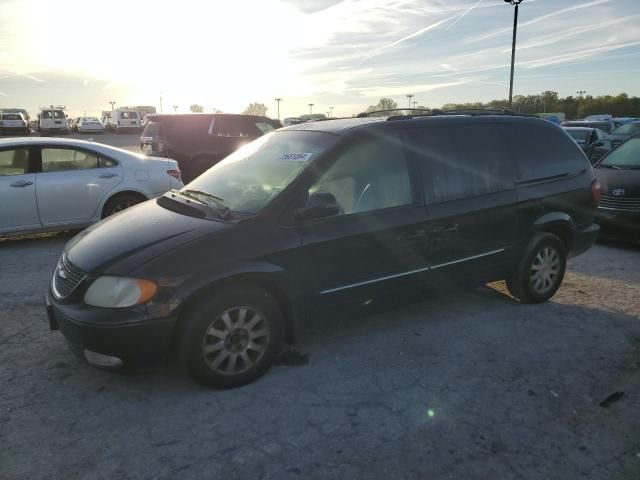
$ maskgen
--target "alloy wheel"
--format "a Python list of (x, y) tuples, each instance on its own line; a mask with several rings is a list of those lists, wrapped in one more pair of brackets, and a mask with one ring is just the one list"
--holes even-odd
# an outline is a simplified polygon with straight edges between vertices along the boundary
[(263, 314), (255, 308), (246, 306), (239, 306), (228, 309), (211, 322), (203, 338), (202, 351), (206, 364), (215, 372), (225, 375), (234, 375), (244, 372), (257, 363), (263, 356), (268, 346), (270, 333), (268, 325)]
[(535, 292), (539, 294), (544, 294), (550, 290), (554, 285), (560, 273), (561, 268), (560, 255), (558, 251), (551, 247), (545, 247), (536, 254), (533, 260), (530, 271), (530, 278), (531, 284)]

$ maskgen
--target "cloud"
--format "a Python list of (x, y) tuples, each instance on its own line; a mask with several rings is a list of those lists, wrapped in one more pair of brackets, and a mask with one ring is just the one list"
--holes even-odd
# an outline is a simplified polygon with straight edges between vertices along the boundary
[[(548, 14), (542, 15), (529, 21), (521, 22), (517, 25), (519, 29), (538, 23), (542, 22), (551, 18), (563, 15), (567, 13), (612, 2), (614, 0), (594, 0), (594, 1), (583, 3), (562, 9), (554, 11)], [(492, 32), (469, 38), (463, 42), (467, 44), (472, 43), (477, 43), (503, 34), (512, 32), (512, 27), (502, 28), (495, 30)]]

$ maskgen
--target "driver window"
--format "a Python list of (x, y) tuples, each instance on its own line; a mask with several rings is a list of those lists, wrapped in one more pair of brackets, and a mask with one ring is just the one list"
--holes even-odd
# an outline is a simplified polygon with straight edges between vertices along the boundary
[(347, 149), (309, 190), (309, 195), (319, 192), (332, 194), (336, 199), (340, 214), (358, 213), (412, 204), (412, 195), (410, 177), (401, 142), (397, 138), (378, 132), (376, 136), (360, 142)]

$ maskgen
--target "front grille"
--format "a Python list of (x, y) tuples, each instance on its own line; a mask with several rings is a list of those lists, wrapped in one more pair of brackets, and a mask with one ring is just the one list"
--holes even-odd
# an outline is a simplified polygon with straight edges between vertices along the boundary
[(86, 273), (71, 263), (64, 253), (60, 258), (56, 267), (53, 278), (52, 287), (53, 292), (56, 297), (61, 298), (68, 297), (85, 277)]
[(602, 194), (599, 204), (599, 208), (605, 209), (609, 209), (633, 212), (640, 212), (640, 197), (616, 197)]

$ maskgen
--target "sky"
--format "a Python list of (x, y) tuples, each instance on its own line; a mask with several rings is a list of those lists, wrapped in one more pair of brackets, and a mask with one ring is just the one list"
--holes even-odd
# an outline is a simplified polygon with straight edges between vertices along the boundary
[[(0, 107), (27, 108), (31, 113), (49, 104), (66, 105), (70, 116), (99, 114), (111, 105), (153, 105), (166, 111), (188, 111), (190, 104), (201, 104), (207, 112), (215, 108), (231, 113), (240, 112), (251, 102), (265, 103), (269, 117), (277, 117), (276, 97), (281, 98), (280, 118), (309, 112), (326, 113), (333, 106), (333, 116), (352, 116), (387, 96), (405, 107), (410, 93), (420, 106), (439, 107), (446, 103), (480, 101), (508, 97), (512, 26), (514, 7), (501, 0), (113, 0), (0, 0)], [(557, 91), (562, 96), (574, 95), (580, 90), (592, 95), (627, 93), (640, 96), (640, 0), (524, 0), (520, 6), (514, 95)]]

